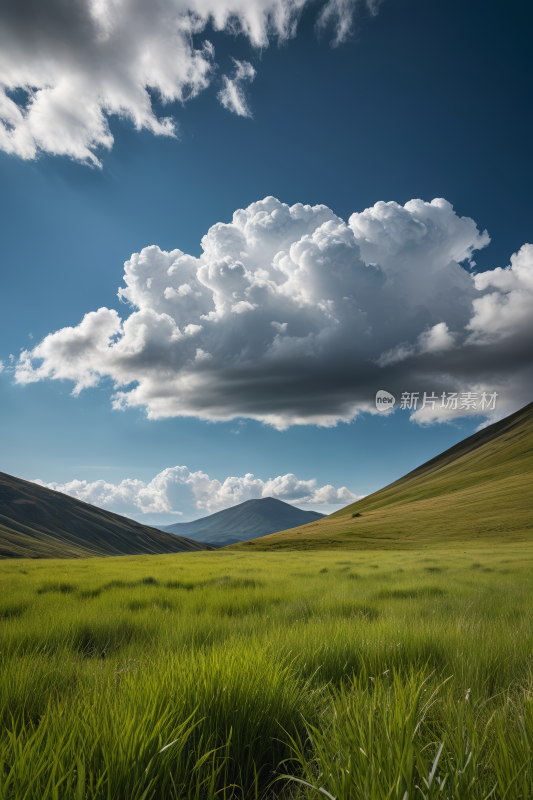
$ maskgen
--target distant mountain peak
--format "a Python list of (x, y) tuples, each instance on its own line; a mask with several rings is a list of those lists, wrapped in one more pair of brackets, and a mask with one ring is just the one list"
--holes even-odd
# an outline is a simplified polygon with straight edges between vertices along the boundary
[(178, 523), (160, 528), (161, 530), (187, 537), (195, 541), (221, 546), (253, 539), (283, 530), (301, 526), (320, 519), (326, 515), (313, 511), (304, 511), (277, 498), (267, 497), (247, 500), (241, 503), (189, 523)]

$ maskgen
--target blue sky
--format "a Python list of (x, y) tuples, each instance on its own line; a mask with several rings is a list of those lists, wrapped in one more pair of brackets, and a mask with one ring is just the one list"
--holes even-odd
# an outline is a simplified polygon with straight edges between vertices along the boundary
[[(325, 4), (305, 6), (294, 36), (258, 47), (247, 36), (205, 26), (192, 39), (197, 51), (206, 40), (215, 48), (209, 80), (190, 101), (163, 104), (155, 88), (150, 93), (155, 119), (172, 116), (180, 126), (176, 138), (136, 129), (130, 118), (107, 117), (113, 146), (90, 149), (102, 166), (89, 166), (79, 144), (93, 134), (69, 130), (69, 95), (61, 112), (31, 129), (36, 151), (27, 148), (30, 115), (23, 118), (18, 141), (0, 137), (2, 264), (0, 343), (1, 470), (31, 480), (35, 479), (156, 525), (187, 520), (267, 491), (304, 507), (330, 512), (354, 497), (372, 492), (459, 441), (496, 416), (461, 413), (410, 416), (408, 411), (370, 415), (376, 390), (431, 392), (498, 391), (498, 414), (507, 414), (531, 400), (531, 341), (533, 253), (522, 248), (531, 241), (531, 73), (527, 43), (533, 15), (528, 4), (430, 3), (414, 0), (384, 0), (379, 4), (356, 4), (355, 33), (337, 46), (330, 45), (344, 18), (338, 16), (318, 35), (315, 22)], [(118, 300), (126, 260), (150, 245), (191, 255), (201, 267), (201, 239), (214, 224), (231, 223), (234, 212), (270, 196), (287, 205), (327, 206), (335, 229), (316, 244), (334, 272), (341, 239), (357, 260), (350, 268), (378, 283), (366, 300), (359, 297), (357, 277), (350, 312), (332, 310), (343, 298), (321, 273), (294, 272), (292, 288), (269, 300), (272, 320), (288, 325), (265, 346), (260, 287), (234, 292), (250, 309), (220, 312), (218, 322), (202, 322), (200, 312), (186, 321), (200, 327), (199, 389), (180, 404), (167, 400), (170, 344), (158, 340), (146, 358), (162, 359), (159, 371), (142, 397), (122, 410), (112, 409), (113, 382), (127, 374), (132, 382), (118, 390), (128, 392), (145, 373), (132, 362), (96, 367), (86, 353), (74, 371), (61, 370), (75, 348), (73, 333), (61, 351), (59, 339), (49, 339), (46, 351), (35, 351), (26, 371), (16, 364), (22, 350), (31, 351), (52, 333), (79, 326), (86, 314), (107, 307), (126, 319), (136, 310)], [(0, 59), (0, 81), (17, 107), (23, 108), (32, 79), (29, 31), (35, 23), (29, 13), (22, 21), (9, 18), (5, 29), (18, 44)], [(404, 239), (431, 213), (439, 245), (391, 253), (388, 238), (392, 229)], [(224, 107), (217, 96), (237, 73), (234, 59), (255, 69), (255, 78), (240, 83), (249, 117)], [(449, 206), (397, 210), (415, 199), (445, 198)], [(98, 383), (72, 396), (73, 381), (97, 370)], [(74, 68), (51, 57), (50, 71), (58, 82)], [(315, 235), (315, 223), (307, 223), (283, 247)], [(259, 263), (268, 243), (258, 240), (253, 268), (269, 269), (272, 259)], [(94, 95), (93, 76), (82, 69), (78, 90)], [(334, 324), (318, 320), (320, 304), (330, 300)], [(372, 216), (386, 231), (374, 241), (365, 226)], [(75, 37), (68, 20), (54, 26), (54, 37)], [(289, 307), (288, 302), (313, 284), (313, 297)], [(213, 236), (215, 258), (230, 258), (229, 251)], [(392, 211), (382, 208), (364, 217), (379, 202), (399, 204)], [(396, 287), (385, 297), (379, 294), (393, 275)], [(233, 280), (233, 266), (215, 279)], [(177, 321), (183, 308), (163, 310)], [(8, 133), (19, 124), (3, 115)], [(67, 138), (75, 149), (60, 155)], [(146, 307), (149, 314), (162, 313), (159, 305)], [(393, 297), (407, 298), (400, 312)], [(132, 20), (128, 36), (140, 35)], [(346, 225), (352, 214), (360, 215), (351, 228)], [(167, 472), (184, 465), (188, 472)]]

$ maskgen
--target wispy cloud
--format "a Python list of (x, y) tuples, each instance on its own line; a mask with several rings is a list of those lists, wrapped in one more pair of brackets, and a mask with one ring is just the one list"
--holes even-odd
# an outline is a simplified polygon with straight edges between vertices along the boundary
[(318, 31), (324, 32), (331, 28), (333, 32), (332, 45), (338, 46), (352, 37), (356, 31), (356, 20), (361, 13), (372, 16), (376, 15), (383, 0), (328, 0), (319, 13), (316, 24)]
[[(179, 123), (170, 115), (158, 117), (152, 105), (152, 93), (156, 93), (164, 105), (178, 101), (184, 103), (199, 94), (216, 78), (215, 50), (208, 38), (207, 27), (233, 35), (243, 33), (255, 48), (265, 48), (273, 37), (282, 42), (296, 35), (300, 15), (311, 0), (195, 0), (160, 0), (156, 3), (106, 0), (45, 0), (18, 0), (0, 5), (0, 149), (26, 159), (35, 159), (41, 152), (68, 156), (83, 163), (101, 167), (101, 151), (114, 145), (109, 123), (110, 114), (130, 120), (137, 130), (146, 129), (159, 136), (176, 136)], [(319, 26), (332, 27), (335, 44), (348, 36), (355, 13), (362, 6), (374, 7), (376, 0), (329, 0), (319, 14)], [(243, 117), (251, 116), (243, 85), (253, 79), (255, 72), (249, 63), (235, 61), (236, 71), (233, 77), (224, 76), (219, 99), (228, 109)]]
[(251, 118), (252, 116), (247, 100), (244, 89), (245, 84), (253, 82), (256, 72), (252, 65), (245, 61), (241, 62), (234, 59), (235, 69), (234, 75), (231, 79), (223, 75), (223, 87), (219, 92), (217, 96), (222, 105), (239, 116)]

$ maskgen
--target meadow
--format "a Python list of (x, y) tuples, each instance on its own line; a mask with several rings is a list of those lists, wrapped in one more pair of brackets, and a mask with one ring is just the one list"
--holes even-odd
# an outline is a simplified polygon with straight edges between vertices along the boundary
[(420, 798), (533, 798), (533, 547), (521, 543), (472, 549), (388, 551), (218, 552), (70, 560), (9, 560), (0, 562), (0, 800), (147, 800), (151, 798), (319, 798), (385, 800)]
[(533, 493), (533, 402), (520, 410), (481, 430), (392, 483), (354, 503), (316, 522), (234, 545), (232, 549), (259, 550), (312, 550), (333, 549), (373, 550), (408, 549), (412, 550), (454, 548), (461, 550), (499, 545), (505, 546), (532, 543)]

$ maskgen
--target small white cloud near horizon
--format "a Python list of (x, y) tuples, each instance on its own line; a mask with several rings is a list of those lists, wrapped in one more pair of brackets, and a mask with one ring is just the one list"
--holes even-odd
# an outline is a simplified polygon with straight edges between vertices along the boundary
[(32, 481), (38, 485), (64, 493), (77, 499), (123, 515), (170, 514), (181, 515), (193, 511), (204, 511), (206, 515), (234, 506), (247, 500), (273, 497), (298, 506), (346, 505), (362, 498), (344, 487), (336, 488), (331, 485), (317, 486), (316, 479), (300, 480), (292, 473), (264, 481), (249, 473), (242, 477), (227, 477), (223, 482), (213, 479), (201, 471), (191, 473), (185, 465), (164, 469), (148, 483), (135, 479), (126, 479), (117, 484), (101, 480), (90, 482), (83, 480), (73, 480), (67, 483), (45, 482), (39, 479)]

